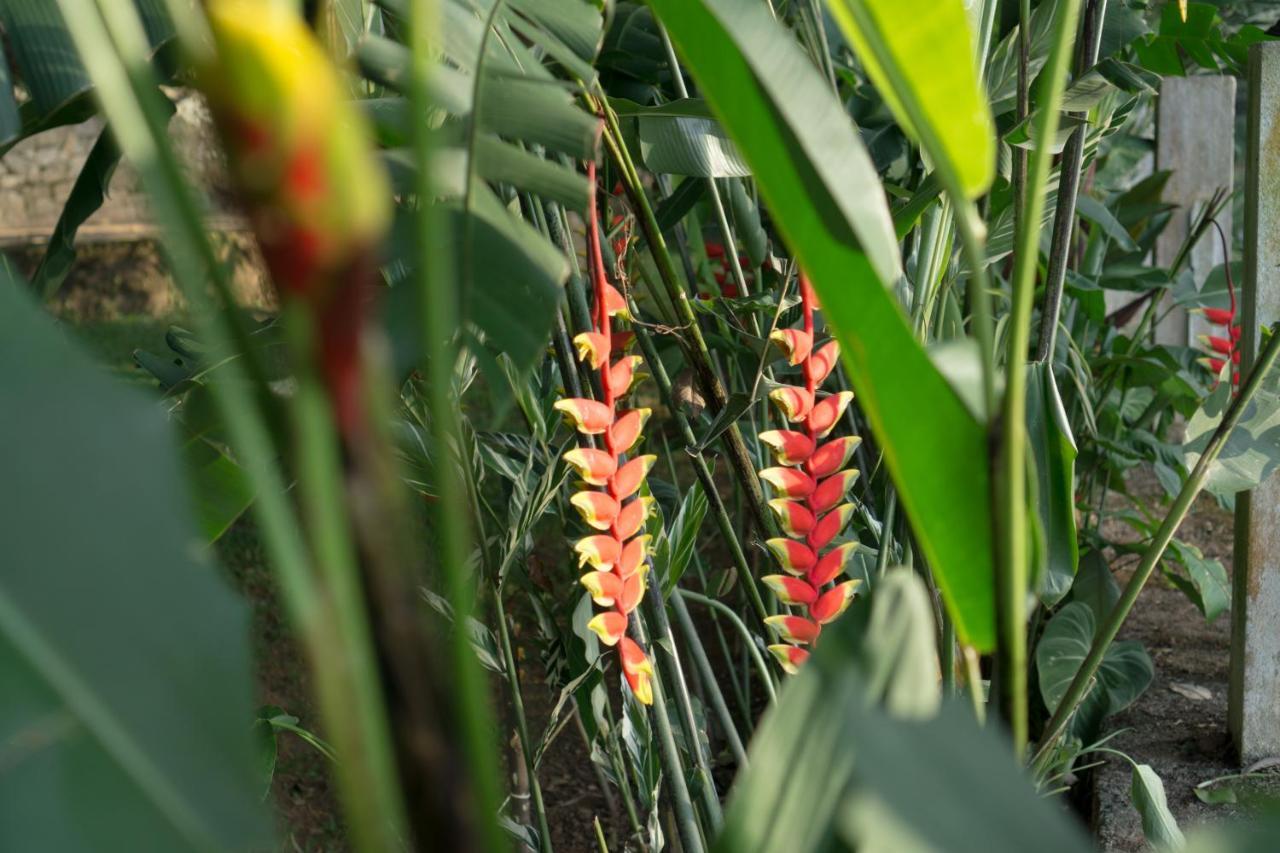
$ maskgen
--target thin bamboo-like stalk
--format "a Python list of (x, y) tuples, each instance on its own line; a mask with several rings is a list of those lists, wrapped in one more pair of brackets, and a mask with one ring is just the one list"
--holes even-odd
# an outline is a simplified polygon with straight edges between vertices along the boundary
[(684, 601), (680, 595), (674, 595), (668, 600), (686, 639), (686, 644), (704, 682), (708, 699), (720, 722), (731, 751), (740, 767), (745, 767), (747, 763), (746, 751), (730, 713), (710, 662)]

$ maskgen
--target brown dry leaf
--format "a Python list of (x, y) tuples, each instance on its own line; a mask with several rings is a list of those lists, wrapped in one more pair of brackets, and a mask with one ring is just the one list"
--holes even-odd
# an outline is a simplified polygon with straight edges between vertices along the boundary
[(1190, 683), (1182, 682), (1174, 682), (1169, 685), (1169, 689), (1178, 694), (1188, 699), (1195, 701), (1207, 701), (1213, 699), (1213, 692), (1202, 686)]

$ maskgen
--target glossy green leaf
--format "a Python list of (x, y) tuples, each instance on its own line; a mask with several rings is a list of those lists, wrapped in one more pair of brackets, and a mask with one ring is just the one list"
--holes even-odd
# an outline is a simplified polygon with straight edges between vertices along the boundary
[(0, 410), (0, 442), (23, 451), (7, 458), (4, 490), (0, 488), (0, 533), (7, 557), (0, 564), (0, 678), (6, 691), (0, 714), (0, 847), (36, 850), (244, 850), (270, 845), (270, 823), (260, 798), (251, 728), (253, 710), (247, 610), (213, 567), (197, 559), (177, 453), (163, 413), (146, 395), (111, 382), (7, 279), (0, 284), (0, 399), (23, 401)]
[[(1207, 491), (1224, 497), (1252, 489), (1268, 477), (1280, 464), (1280, 371), (1272, 371), (1263, 381), (1219, 455), (1210, 466), (1205, 485)], [(1187, 423), (1184, 463), (1188, 471), (1194, 467), (1218, 426), (1231, 400), (1231, 383), (1223, 378)]]
[(1045, 536), (1045, 564), (1038, 590), (1039, 597), (1046, 606), (1053, 606), (1067, 594), (1075, 577), (1079, 558), (1076, 532), (1074, 467), (1077, 449), (1049, 362), (1038, 362), (1028, 366), (1027, 399), (1027, 425), (1029, 446), (1034, 458), (1037, 481), (1036, 508)]
[(1167, 561), (1163, 566), (1165, 577), (1176, 586), (1195, 604), (1207, 621), (1212, 621), (1231, 607), (1231, 585), (1224, 566), (1219, 560), (1205, 558), (1200, 549), (1194, 545), (1174, 539), (1170, 544), (1171, 555), (1186, 568), (1187, 578), (1170, 568)]
[(1179, 850), (1185, 847), (1186, 840), (1168, 806), (1163, 782), (1153, 768), (1146, 764), (1134, 764), (1130, 791), (1133, 804), (1141, 816), (1144, 838), (1156, 848), (1163, 850)]
[(858, 397), (962, 639), (984, 650), (994, 646), (993, 566), (986, 434), (915, 340), (900, 308), (885, 285), (897, 281), (897, 243), (879, 180), (843, 109), (789, 33), (769, 15), (764, 5), (743, 0), (655, 0), (652, 6), (666, 25), (709, 104), (748, 162), (773, 221), (809, 273), (822, 304), (823, 315), (836, 334)]
[(827, 0), (826, 6), (852, 45), (866, 72), (905, 131), (922, 145), (949, 188), (972, 199), (985, 193), (995, 176), (995, 128), (974, 60), (973, 34), (963, 0)]
[[(1040, 691), (1045, 704), (1051, 711), (1056, 709), (1089, 650), (1095, 634), (1095, 623), (1092, 610), (1084, 602), (1070, 602), (1057, 612), (1047, 625), (1035, 651)], [(1153, 664), (1145, 649), (1135, 641), (1118, 641), (1110, 646), (1099, 669), (1097, 682), (1091, 689), (1086, 699), (1100, 702), (1102, 716), (1119, 712), (1130, 705), (1144, 692), (1154, 678)]]
[(698, 534), (705, 519), (708, 508), (708, 499), (700, 484), (696, 483), (686, 491), (679, 508), (655, 550), (654, 561), (662, 581), (662, 592), (664, 599), (671, 595), (692, 559), (697, 543)]

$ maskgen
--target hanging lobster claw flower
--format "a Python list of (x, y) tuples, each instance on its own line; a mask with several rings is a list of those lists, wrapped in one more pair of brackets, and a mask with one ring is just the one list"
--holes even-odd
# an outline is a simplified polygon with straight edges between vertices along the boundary
[(637, 491), (649, 471), (657, 461), (656, 455), (649, 454), (634, 458), (626, 463), (619, 469), (612, 479), (614, 492), (619, 499), (624, 499)]
[(766, 482), (781, 496), (787, 498), (805, 498), (814, 492), (815, 484), (814, 480), (806, 474), (794, 468), (784, 467), (771, 467), (761, 471), (759, 476)]
[(860, 436), (845, 436), (827, 441), (817, 448), (809, 459), (808, 473), (815, 478), (821, 479), (829, 476), (845, 466), (862, 440)]
[(858, 469), (845, 469), (819, 482), (813, 492), (810, 502), (810, 507), (815, 514), (821, 514), (827, 512), (843, 501), (849, 490), (860, 475)]
[(838, 362), (840, 351), (839, 345), (834, 339), (815, 351), (811, 359), (811, 369), (815, 386), (821, 386), (828, 377)]
[(607, 571), (617, 564), (621, 555), (622, 545), (611, 536), (601, 534), (589, 536), (579, 540), (574, 547), (579, 556), (579, 566), (589, 565), (596, 570)]
[(570, 503), (577, 509), (585, 523), (598, 530), (609, 530), (621, 512), (619, 502), (604, 492), (598, 491), (581, 491), (573, 494), (570, 499)]
[(844, 612), (853, 600), (856, 589), (862, 581), (855, 579), (844, 582), (823, 593), (810, 605), (809, 612), (812, 619), (823, 625), (828, 624)]
[(1199, 335), (1198, 339), (1200, 343), (1215, 352), (1227, 355), (1231, 354), (1233, 350), (1233, 342), (1229, 339), (1216, 336), (1206, 335)]
[(814, 405), (813, 395), (803, 388), (785, 385), (774, 389), (769, 394), (770, 400), (774, 402), (781, 413), (790, 421), (799, 422), (807, 418)]
[(605, 363), (609, 353), (610, 346), (609, 342), (603, 334), (595, 332), (583, 332), (573, 337), (573, 342), (576, 349), (579, 361), (587, 361), (593, 370), (598, 370)]
[(598, 401), (582, 398), (568, 398), (556, 401), (553, 407), (564, 414), (566, 421), (574, 426), (579, 432), (589, 435), (603, 434), (613, 422), (613, 413), (608, 407)]
[(815, 443), (813, 439), (801, 432), (790, 430), (771, 430), (759, 433), (759, 439), (773, 451), (776, 461), (781, 465), (791, 466), (798, 465), (809, 459), (815, 453)]
[(791, 329), (777, 329), (770, 334), (770, 341), (777, 345), (790, 365), (798, 365), (808, 357), (811, 351), (813, 342), (812, 335), (801, 330)]
[(586, 484), (597, 486), (605, 486), (617, 470), (616, 458), (605, 451), (593, 448), (576, 448), (565, 453), (562, 458), (576, 469), (579, 475)]
[(652, 665), (641, 647), (629, 638), (624, 636), (620, 640), (618, 646), (620, 659), (624, 676), (633, 694), (640, 703), (651, 706), (653, 700), (652, 679), (654, 674)]
[(816, 552), (826, 547), (847, 525), (855, 509), (855, 505), (851, 503), (845, 503), (821, 517), (813, 527), (807, 538), (808, 545)]
[(646, 587), (645, 582), (646, 572), (634, 572), (621, 580), (621, 594), (616, 603), (617, 608), (622, 612), (628, 614), (636, 608), (643, 597)]
[(629, 410), (616, 419), (615, 423), (610, 429), (610, 437), (614, 454), (626, 454), (636, 443), (651, 412), (650, 408), (638, 408)]
[(605, 308), (608, 316), (630, 321), (632, 317), (626, 301), (622, 294), (611, 284), (605, 283), (603, 288)]
[(635, 334), (631, 331), (614, 331), (611, 336), (612, 344), (611, 354), (615, 356), (625, 354), (635, 342)]
[(849, 559), (858, 546), (857, 542), (848, 542), (835, 547), (820, 558), (809, 573), (807, 577), (808, 581), (816, 587), (824, 586), (844, 571)]
[(824, 438), (830, 433), (844, 413), (853, 396), (852, 392), (843, 391), (824, 398), (813, 406), (812, 410), (807, 419), (807, 425), (818, 438)]
[(764, 543), (775, 556), (781, 568), (793, 575), (804, 575), (817, 563), (817, 557), (813, 550), (803, 543), (796, 540), (783, 538), (770, 538)]
[(608, 376), (611, 392), (616, 397), (625, 396), (629, 391), (636, 376), (635, 369), (644, 360), (638, 356), (624, 356), (615, 362), (610, 369)]
[(622, 547), (616, 568), (618, 575), (625, 579), (637, 574), (643, 574), (647, 572), (645, 560), (647, 556), (651, 537), (646, 534), (630, 540)]
[(629, 539), (639, 532), (647, 520), (655, 501), (651, 496), (640, 496), (622, 506), (615, 524), (616, 535), (623, 540)]
[(1230, 326), (1234, 323), (1235, 315), (1234, 311), (1228, 309), (1210, 308), (1204, 308), (1202, 309), (1194, 309), (1200, 311), (1210, 323), (1217, 325)]
[(815, 602), (819, 594), (813, 585), (802, 579), (783, 575), (768, 575), (760, 578), (774, 593), (783, 604), (799, 606), (806, 606)]
[(783, 499), (771, 499), (767, 504), (778, 519), (780, 525), (789, 537), (802, 537), (809, 533), (815, 525), (815, 517), (802, 501)]
[(768, 645), (768, 650), (774, 655), (784, 672), (794, 675), (799, 671), (799, 667), (808, 659), (810, 652), (798, 646), (781, 644)]
[(608, 646), (614, 646), (624, 637), (628, 622), (627, 616), (615, 610), (609, 610), (599, 613), (588, 622), (587, 627), (598, 636), (601, 642)]
[(778, 615), (766, 618), (765, 623), (782, 639), (787, 642), (799, 644), (808, 644), (813, 642), (820, 632), (820, 624), (803, 617), (788, 615)]
[(585, 574), (580, 578), (580, 582), (587, 590), (596, 604), (603, 607), (612, 607), (622, 595), (623, 589), (623, 580), (611, 571), (596, 571)]

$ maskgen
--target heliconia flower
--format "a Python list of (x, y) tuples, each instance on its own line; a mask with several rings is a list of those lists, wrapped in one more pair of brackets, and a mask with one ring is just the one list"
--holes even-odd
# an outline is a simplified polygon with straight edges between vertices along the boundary
[(851, 503), (846, 503), (837, 507), (820, 518), (808, 534), (807, 543), (814, 551), (819, 551), (826, 547), (847, 525), (855, 509), (855, 505)]
[(817, 563), (817, 557), (813, 550), (800, 541), (784, 538), (770, 538), (764, 543), (775, 556), (781, 568), (793, 575), (805, 575)]
[(1209, 308), (1198, 309), (1206, 318), (1211, 323), (1216, 325), (1231, 326), (1234, 322), (1235, 312), (1229, 309)]
[(578, 431), (588, 435), (596, 435), (604, 433), (613, 422), (613, 413), (610, 408), (597, 401), (581, 398), (569, 398), (556, 401), (553, 407), (564, 414), (567, 422), (573, 424)]
[(778, 519), (780, 525), (789, 537), (805, 537), (815, 525), (815, 518), (813, 514), (805, 505), (803, 501), (778, 498), (771, 500), (767, 503)]
[(1197, 337), (1201, 344), (1206, 346), (1212, 351), (1226, 355), (1230, 355), (1234, 349), (1233, 341), (1229, 339), (1216, 336), (1206, 335), (1198, 335)]
[(834, 339), (815, 351), (810, 361), (810, 368), (815, 386), (821, 386), (831, 373), (838, 361), (840, 352), (839, 344)]
[[(595, 163), (587, 163), (589, 191), (587, 255), (593, 289), (592, 327), (573, 338), (579, 357), (598, 371), (602, 400), (579, 398), (557, 400), (555, 405), (582, 434), (603, 436), (603, 448), (581, 447), (564, 454), (566, 462), (576, 467), (586, 484), (603, 488), (577, 492), (569, 498), (587, 525), (602, 532), (582, 538), (573, 545), (580, 565), (592, 568), (579, 578), (595, 605), (610, 609), (597, 613), (587, 624), (605, 645), (616, 646), (626, 682), (637, 700), (647, 705), (653, 701), (653, 667), (641, 646), (626, 636), (630, 613), (638, 607), (645, 593), (650, 536), (641, 533), (655, 500), (648, 495), (635, 496), (657, 457), (647, 454), (626, 461), (625, 456), (638, 442), (650, 412), (649, 408), (619, 409), (619, 403), (637, 380), (641, 358), (625, 354), (633, 333), (614, 330), (614, 319), (630, 322), (632, 318), (625, 296), (608, 282), (600, 244)], [(628, 242), (623, 239), (614, 248), (620, 259)]]
[(836, 547), (821, 556), (807, 577), (810, 583), (820, 587), (830, 582), (844, 571), (848, 561), (859, 545), (855, 542), (847, 542)]
[(810, 605), (809, 610), (810, 617), (820, 624), (828, 624), (844, 612), (852, 601), (856, 590), (861, 581), (856, 579), (852, 579), (839, 584), (823, 593)]
[(818, 439), (826, 437), (836, 425), (853, 398), (853, 394), (847, 391), (843, 391), (827, 397), (815, 404), (806, 421), (812, 434)]
[(617, 418), (610, 431), (613, 452), (617, 454), (627, 453), (636, 443), (651, 412), (650, 408), (638, 408), (627, 411)]
[(580, 578), (580, 582), (588, 591), (596, 604), (603, 607), (612, 607), (620, 597), (623, 589), (623, 580), (611, 571), (595, 571), (585, 574)]
[(847, 463), (862, 440), (860, 436), (846, 436), (831, 440), (821, 445), (813, 454), (808, 461), (808, 470), (812, 477), (821, 479), (829, 476), (842, 468)]
[(771, 333), (770, 341), (777, 345), (792, 366), (797, 365), (806, 360), (811, 353), (813, 341), (812, 333), (794, 329), (779, 329)]
[(622, 545), (612, 536), (602, 534), (589, 536), (579, 540), (574, 547), (579, 556), (579, 566), (589, 565), (596, 570), (610, 570), (617, 564), (621, 555)]
[(623, 636), (620, 641), (618, 647), (624, 676), (633, 694), (640, 703), (647, 705), (653, 704), (652, 680), (654, 673), (652, 665), (642, 648), (629, 638)]
[(605, 335), (594, 332), (583, 332), (572, 338), (580, 361), (587, 361), (593, 369), (598, 370), (605, 362), (610, 350), (609, 342)]
[(610, 610), (599, 613), (588, 622), (587, 627), (596, 634), (603, 643), (608, 646), (614, 646), (624, 637), (628, 623), (628, 619), (626, 615), (615, 610)]
[(784, 385), (774, 389), (769, 393), (769, 397), (788, 420), (794, 422), (802, 421), (808, 416), (814, 405), (814, 397), (813, 393), (802, 388)]
[(617, 500), (604, 492), (598, 491), (582, 491), (574, 494), (570, 497), (570, 502), (578, 511), (585, 523), (598, 530), (610, 530), (620, 514), (620, 506)]
[(617, 462), (614, 456), (604, 451), (593, 448), (576, 448), (565, 453), (562, 458), (577, 470), (579, 475), (586, 484), (597, 486), (605, 486), (614, 475), (617, 469)]
[(759, 476), (768, 483), (781, 496), (787, 498), (806, 498), (813, 492), (815, 485), (813, 478), (798, 469), (786, 467), (772, 467), (760, 471)]
[(788, 642), (798, 644), (809, 644), (816, 640), (821, 629), (819, 624), (803, 617), (788, 615), (776, 615), (765, 619), (766, 624), (777, 633), (780, 638)]
[(817, 514), (825, 513), (833, 508), (842, 501), (860, 474), (857, 469), (845, 469), (819, 482), (816, 487), (810, 499), (810, 508)]
[(781, 602), (788, 605), (801, 605), (806, 606), (816, 602), (819, 593), (815, 587), (804, 579), (782, 575), (768, 575), (760, 578), (774, 593)]
[(849, 524), (856, 506), (844, 499), (858, 477), (858, 470), (845, 468), (861, 440), (857, 435), (822, 441), (837, 427), (854, 396), (846, 390), (818, 398), (817, 390), (831, 374), (839, 358), (839, 346), (834, 340), (814, 348), (814, 311), (816, 299), (805, 275), (799, 277), (804, 329), (780, 330), (771, 336), (794, 365), (801, 365), (805, 386), (779, 386), (769, 396), (795, 428), (762, 432), (760, 441), (771, 448), (780, 466), (763, 469), (759, 474), (779, 496), (768, 503), (788, 538), (771, 538), (765, 542), (786, 574), (768, 575), (762, 579), (783, 606), (802, 609), (800, 613), (784, 613), (765, 620), (783, 641), (769, 647), (785, 671), (794, 673), (810, 654), (800, 646), (816, 643), (824, 625), (838, 617), (849, 605), (858, 586), (855, 580), (830, 586), (844, 570), (858, 542), (847, 542), (831, 547)]
[(794, 674), (798, 672), (800, 667), (808, 658), (810, 653), (805, 649), (794, 645), (780, 644), (768, 645), (768, 649), (778, 661), (782, 669), (789, 674)]
[(759, 434), (759, 439), (773, 451), (776, 461), (781, 465), (792, 466), (801, 464), (807, 460), (813, 455), (815, 448), (815, 443), (813, 439), (801, 432), (790, 430), (770, 430)]
[(651, 496), (641, 496), (625, 504), (620, 511), (615, 522), (615, 532), (618, 537), (623, 540), (629, 539), (638, 533), (647, 520), (655, 502)]

